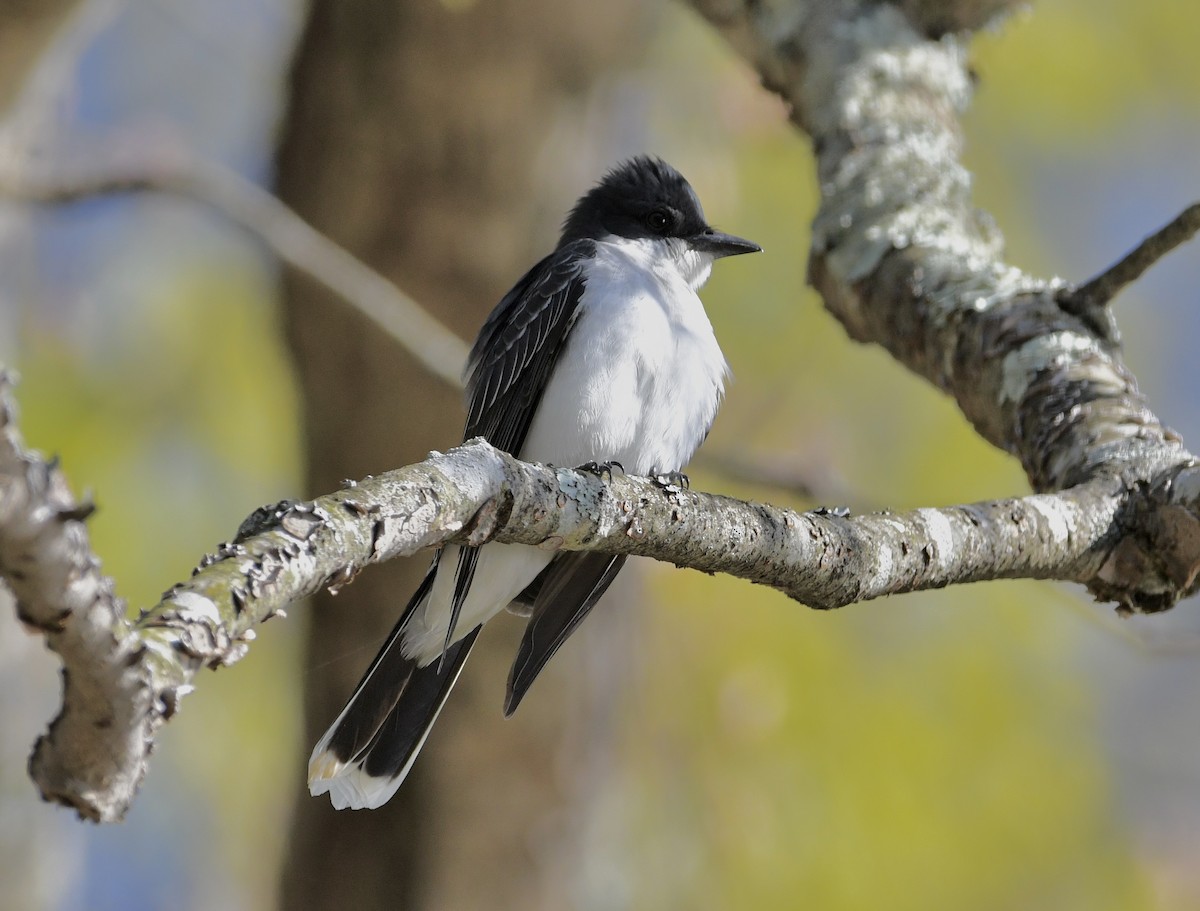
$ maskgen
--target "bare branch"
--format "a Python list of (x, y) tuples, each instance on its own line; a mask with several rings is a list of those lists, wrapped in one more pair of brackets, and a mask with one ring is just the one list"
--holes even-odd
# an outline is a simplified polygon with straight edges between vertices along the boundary
[[(710, 573), (725, 573), (770, 586), (811, 607), (829, 609), (872, 598), (991, 578), (1054, 578), (1083, 581), (1099, 571), (1121, 493), (1114, 485), (1086, 487), (1060, 495), (1044, 495), (946, 508), (840, 516), (823, 511), (804, 513), (661, 484), (622, 474), (605, 481), (579, 470), (521, 462), (478, 438), (444, 454), (434, 453), (424, 462), (373, 477), (308, 503), (283, 503), (246, 527), (254, 533), (222, 548), (190, 581), (176, 587), (163, 604), (173, 605), (184, 592), (214, 602), (220, 614), (264, 616), (320, 588), (342, 586), (366, 566), (451, 541), (477, 546), (489, 542), (645, 556)], [(175, 608), (160, 606), (142, 616), (138, 628), (161, 626)], [(238, 639), (248, 626), (234, 625), (228, 638)]]
[(1078, 315), (1107, 306), (1118, 293), (1141, 276), (1144, 272), (1177, 247), (1191, 239), (1200, 228), (1200, 202), (1190, 206), (1164, 227), (1148, 237), (1114, 265), (1080, 286), (1059, 291), (1058, 303), (1068, 312)]
[[(1085, 581), (1102, 571), (1124, 494), (1119, 485), (1095, 483), (1066, 493), (946, 508), (847, 517), (787, 510), (657, 484), (649, 480), (619, 475), (606, 482), (588, 473), (521, 462), (476, 439), (455, 450), (356, 484), (308, 503), (284, 503), (251, 516), (237, 537), (202, 562), (191, 579), (172, 588), (158, 605), (143, 613), (132, 631), (102, 606), (74, 605), (58, 617), (48, 636), (72, 637), (79, 629), (122, 632), (93, 638), (84, 647), (63, 650), (67, 706), (86, 706), (70, 729), (60, 720), (40, 743), (30, 766), (46, 798), (69, 803), (90, 819), (120, 819), (133, 795), (125, 783), (142, 779), (157, 728), (173, 715), (200, 668), (230, 665), (244, 654), (257, 626), (318, 589), (342, 587), (369, 565), (450, 541), (479, 545), (488, 541), (646, 556), (711, 573), (722, 572), (776, 588), (810, 606), (826, 609), (887, 595), (995, 578), (1058, 578)], [(99, 683), (86, 699), (74, 693), (80, 679)]]
[(160, 192), (182, 195), (209, 206), (262, 241), (284, 262), (315, 279), (380, 327), (432, 373), (454, 388), (462, 388), (462, 372), (468, 349), (461, 339), (385, 278), (311, 226), (272, 194), (232, 170), (216, 163), (199, 161), (171, 143), (122, 143), (122, 148), (137, 148), (137, 153), (93, 151), (86, 156), (87, 166), (35, 166), (13, 148), (0, 148), (0, 197), (41, 204), (61, 204), (99, 195), (136, 192)]

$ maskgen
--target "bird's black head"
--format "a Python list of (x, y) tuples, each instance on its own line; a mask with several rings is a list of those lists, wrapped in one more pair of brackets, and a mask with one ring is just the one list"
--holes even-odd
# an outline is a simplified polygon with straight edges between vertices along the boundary
[(672, 166), (659, 158), (638, 156), (623, 163), (612, 170), (574, 206), (564, 225), (559, 246), (582, 238), (601, 239), (611, 236), (633, 239), (676, 238), (716, 257), (759, 251), (761, 247), (749, 241), (717, 232), (707, 224), (699, 199), (687, 180)]

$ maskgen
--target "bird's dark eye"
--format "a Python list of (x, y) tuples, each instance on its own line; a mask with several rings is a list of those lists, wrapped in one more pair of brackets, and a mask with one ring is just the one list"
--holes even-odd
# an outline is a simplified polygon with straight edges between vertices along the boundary
[(661, 209), (657, 209), (650, 212), (646, 217), (646, 223), (649, 228), (656, 233), (664, 234), (672, 227), (674, 220), (670, 212)]

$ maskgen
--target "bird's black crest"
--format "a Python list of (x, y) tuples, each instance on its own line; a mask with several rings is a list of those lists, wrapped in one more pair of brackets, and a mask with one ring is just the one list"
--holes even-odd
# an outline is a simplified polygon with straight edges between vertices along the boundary
[(575, 205), (564, 224), (560, 246), (575, 240), (587, 238), (598, 240), (611, 235), (630, 238), (653, 237), (688, 237), (703, 231), (707, 226), (700, 202), (687, 180), (672, 166), (660, 158), (637, 156), (615, 167)]

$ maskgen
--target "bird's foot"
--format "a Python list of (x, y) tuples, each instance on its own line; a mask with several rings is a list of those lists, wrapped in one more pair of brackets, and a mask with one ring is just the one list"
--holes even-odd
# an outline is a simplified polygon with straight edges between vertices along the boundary
[(830, 507), (822, 506), (813, 510), (813, 514), (824, 517), (846, 518), (851, 515), (850, 508), (845, 506), (838, 506)]
[(605, 481), (611, 481), (614, 476), (623, 476), (625, 473), (623, 466), (620, 462), (614, 460), (603, 462), (590, 461), (577, 467), (577, 470), (589, 473), (594, 475)]
[(684, 490), (690, 489), (690, 480), (687, 475), (679, 471), (675, 470), (664, 472), (660, 472), (656, 470), (652, 470), (650, 476), (651, 480), (659, 486), (665, 488), (676, 488)]
[(292, 507), (302, 503), (298, 500), (288, 499), (276, 503), (260, 506), (244, 520), (239, 527), (232, 543), (237, 544), (276, 527), (280, 519), (290, 511)]

